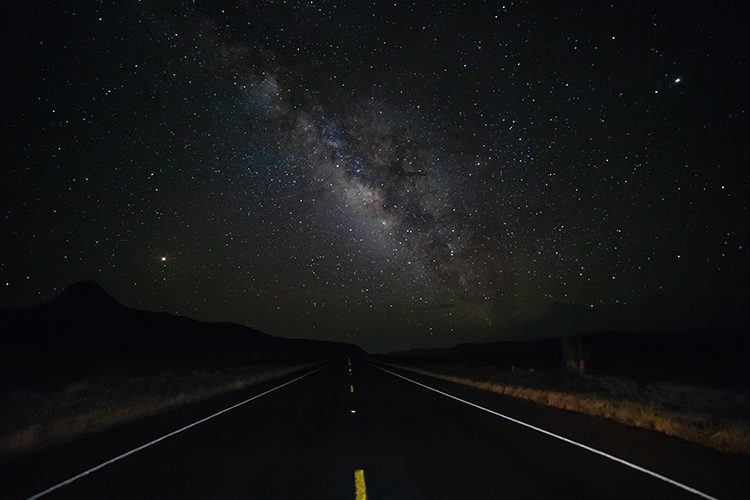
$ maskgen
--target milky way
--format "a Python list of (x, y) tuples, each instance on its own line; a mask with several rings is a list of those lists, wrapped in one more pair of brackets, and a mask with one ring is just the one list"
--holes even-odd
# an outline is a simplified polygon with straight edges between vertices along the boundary
[(10, 8), (3, 94), (7, 156), (2, 175), (2, 235), (0, 305), (19, 306), (50, 299), (76, 280), (94, 279), (129, 306), (171, 312), (211, 321), (236, 321), (274, 334), (354, 341), (375, 350), (548, 335), (585, 330), (657, 329), (714, 326), (745, 320), (749, 190), (747, 139), (748, 40), (738, 12), (722, 9), (623, 4), (545, 6), (534, 3), (443, 5), (268, 2), (226, 6), (188, 3), (180, 7), (154, 2), (148, 5), (95, 3), (73, 7), (53, 4), (42, 12), (20, 4)]

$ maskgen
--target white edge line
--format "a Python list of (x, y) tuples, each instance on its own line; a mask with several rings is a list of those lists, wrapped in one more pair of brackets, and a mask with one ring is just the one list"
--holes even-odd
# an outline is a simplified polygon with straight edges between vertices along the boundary
[(99, 464), (76, 475), (54, 485), (34, 495), (30, 496), (27, 500), (35, 500), (92, 473), (120, 460), (173, 436), (247, 403), (295, 382), (316, 372), (324, 368), (331, 363), (328, 363), (302, 375), (231, 406), (178, 429), (137, 447)]
[(656, 478), (689, 492), (706, 499), (713, 500), (718, 500), (718, 499), (701, 491), (672, 479), (638, 465), (578, 442), (546, 430), (516, 419), (444, 392), (379, 366), (375, 365), (376, 368), (435, 392), (507, 420), (581, 448), (648, 475)]

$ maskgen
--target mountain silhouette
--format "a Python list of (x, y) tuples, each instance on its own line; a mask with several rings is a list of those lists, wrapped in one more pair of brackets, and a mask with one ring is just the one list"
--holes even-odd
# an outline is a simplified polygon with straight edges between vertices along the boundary
[(588, 373), (611, 376), (621, 376), (645, 382), (666, 380), (731, 387), (747, 391), (750, 387), (750, 334), (750, 325), (710, 329), (706, 328), (675, 332), (654, 331), (633, 333), (623, 332), (603, 332), (555, 337), (526, 341), (504, 341), (482, 344), (468, 343), (446, 348), (415, 349), (390, 353), (382, 357), (389, 360), (425, 363), (459, 363), (469, 365), (490, 365), (506, 370), (517, 368), (529, 372), (533, 369), (553, 372), (572, 362), (578, 366), (582, 360)]
[(124, 307), (113, 297), (109, 294), (96, 282), (92, 280), (88, 280), (76, 283), (65, 289), (54, 302), (60, 307), (84, 307), (93, 310), (105, 310), (114, 311)]
[(12, 386), (48, 382), (52, 380), (84, 377), (121, 370), (137, 372), (150, 371), (158, 372), (173, 368), (217, 368), (250, 364), (309, 360), (365, 353), (359, 347), (349, 344), (314, 340), (278, 338), (244, 326), (227, 323), (208, 323), (160, 312), (141, 311), (125, 307), (94, 281), (84, 281), (72, 285), (50, 302), (21, 309), (0, 310), (0, 378)]

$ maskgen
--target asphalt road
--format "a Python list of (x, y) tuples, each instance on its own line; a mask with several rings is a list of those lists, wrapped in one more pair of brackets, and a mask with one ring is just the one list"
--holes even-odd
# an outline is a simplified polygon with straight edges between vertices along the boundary
[[(366, 361), (354, 359), (349, 372), (346, 360), (336, 361), (311, 374), (113, 462), (47, 494), (42, 498), (354, 498), (358, 486), (370, 499), (429, 498), (701, 498), (679, 486), (541, 431), (554, 433), (718, 498), (748, 498), (750, 459), (723, 454), (654, 433), (491, 394), (403, 372), (404, 376), (464, 400), (456, 400), (379, 369)], [(0, 467), (0, 498), (26, 498), (137, 447), (294, 379), (293, 376), (81, 439)], [(515, 418), (536, 428), (513, 422), (463, 401)]]

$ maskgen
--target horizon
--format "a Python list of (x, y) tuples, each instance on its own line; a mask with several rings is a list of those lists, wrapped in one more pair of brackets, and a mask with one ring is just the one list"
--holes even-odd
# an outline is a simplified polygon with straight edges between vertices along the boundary
[[(369, 355), (383, 355), (405, 353), (416, 351), (449, 351), (464, 346), (475, 346), (479, 347), (505, 341), (509, 344), (575, 338), (590, 336), (620, 334), (646, 336), (674, 335), (695, 333), (718, 332), (725, 330), (730, 331), (749, 327), (748, 322), (715, 326), (693, 326), (688, 328), (670, 327), (643, 329), (614, 328), (602, 330), (571, 329), (554, 332), (541, 332), (537, 335), (522, 335), (515, 337), (511, 336), (500, 340), (491, 339), (487, 341), (480, 340), (476, 341), (469, 340), (457, 343), (438, 345), (408, 345), (398, 349), (383, 350), (379, 351), (353, 342), (345, 342), (335, 339), (320, 338), (311, 340), (349, 344), (362, 350)], [(85, 307), (95, 306), (98, 299), (97, 293), (127, 310), (137, 313), (162, 313), (175, 318), (185, 318), (207, 326), (219, 324), (237, 326), (268, 336), (268, 333), (244, 324), (220, 321), (207, 322), (186, 315), (160, 310), (139, 309), (123, 303), (94, 280), (85, 280), (73, 284), (49, 300), (16, 308), (4, 309), (8, 311), (22, 311), (28, 308), (36, 309), (58, 304), (64, 295), (69, 297), (64, 306)], [(278, 338), (292, 340), (305, 340), (308, 338), (279, 335), (273, 335)]]

